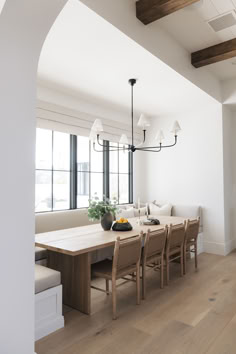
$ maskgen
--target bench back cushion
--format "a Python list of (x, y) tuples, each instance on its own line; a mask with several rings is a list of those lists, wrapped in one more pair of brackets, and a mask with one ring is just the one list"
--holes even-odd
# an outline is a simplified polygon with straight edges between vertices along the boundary
[(91, 222), (88, 217), (87, 209), (78, 209), (74, 210), (62, 211), (55, 212), (35, 213), (35, 230), (36, 234), (41, 233), (60, 230), (93, 224), (99, 222)]
[(172, 216), (177, 216), (187, 218), (196, 218), (200, 217), (200, 224), (199, 231), (202, 232), (203, 223), (202, 222), (202, 210), (200, 206), (182, 205), (174, 205), (172, 208)]

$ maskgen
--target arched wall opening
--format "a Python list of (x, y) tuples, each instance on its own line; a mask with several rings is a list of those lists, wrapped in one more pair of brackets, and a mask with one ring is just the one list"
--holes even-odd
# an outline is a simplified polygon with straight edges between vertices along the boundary
[(6, 354), (34, 354), (34, 348), (34, 198), (34, 177), (35, 115), (36, 85), (37, 67), (41, 49), (48, 32), (67, 0), (56, 0), (52, 1), (42, 0), (25, 0), (19, 1), (7, 0), (0, 2), (0, 95), (0, 119), (1, 123), (0, 136), (0, 150), (1, 172), (0, 182), (1, 200), (0, 206), (1, 246), (0, 266), (1, 272), (1, 313), (0, 352)]

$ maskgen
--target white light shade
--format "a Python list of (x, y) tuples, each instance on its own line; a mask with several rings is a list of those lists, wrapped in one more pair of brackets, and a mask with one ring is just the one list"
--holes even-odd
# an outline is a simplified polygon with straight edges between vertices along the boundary
[(92, 125), (91, 131), (97, 132), (98, 133), (104, 131), (103, 128), (103, 127), (102, 123), (100, 119), (96, 119), (93, 124), (93, 127)]
[(128, 139), (126, 134), (122, 134), (120, 139), (119, 143), (123, 145), (129, 145)]
[(164, 139), (164, 135), (162, 130), (159, 130), (157, 133), (156, 138), (155, 136), (155, 140), (159, 141), (158, 142), (158, 143), (162, 143), (162, 142)]
[(94, 131), (92, 130), (90, 131), (89, 140), (95, 142), (97, 137), (97, 133)]
[(144, 131), (145, 129), (145, 128), (150, 126), (150, 121), (148, 117), (146, 115), (142, 114), (141, 115), (138, 122), (138, 126), (143, 128)]
[(174, 135), (177, 135), (178, 133), (181, 129), (180, 125), (179, 125), (178, 121), (175, 121), (171, 130), (172, 133), (174, 133)]

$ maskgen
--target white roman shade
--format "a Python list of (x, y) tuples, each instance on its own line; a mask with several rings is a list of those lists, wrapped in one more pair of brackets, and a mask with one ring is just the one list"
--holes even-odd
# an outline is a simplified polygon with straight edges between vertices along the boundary
[[(42, 101), (38, 101), (36, 112), (37, 122), (37, 127), (57, 131), (63, 132), (71, 134), (89, 137), (91, 128), (94, 122), (97, 118), (101, 119), (103, 124), (104, 132), (101, 132), (101, 139), (108, 140), (114, 142), (119, 142), (121, 134), (126, 134), (128, 139), (129, 143), (131, 142), (131, 127), (127, 124), (105, 119), (82, 112), (77, 111), (69, 109), (69, 108)], [(135, 144), (140, 143), (141, 139), (141, 130), (137, 127), (135, 130)]]

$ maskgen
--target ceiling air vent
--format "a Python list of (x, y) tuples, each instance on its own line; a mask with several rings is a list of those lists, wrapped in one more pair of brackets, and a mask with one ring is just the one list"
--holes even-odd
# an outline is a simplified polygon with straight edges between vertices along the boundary
[(225, 14), (213, 19), (213, 20), (208, 21), (208, 23), (215, 32), (218, 32), (225, 29), (230, 27), (236, 25), (236, 15), (235, 11), (232, 11), (232, 12)]

